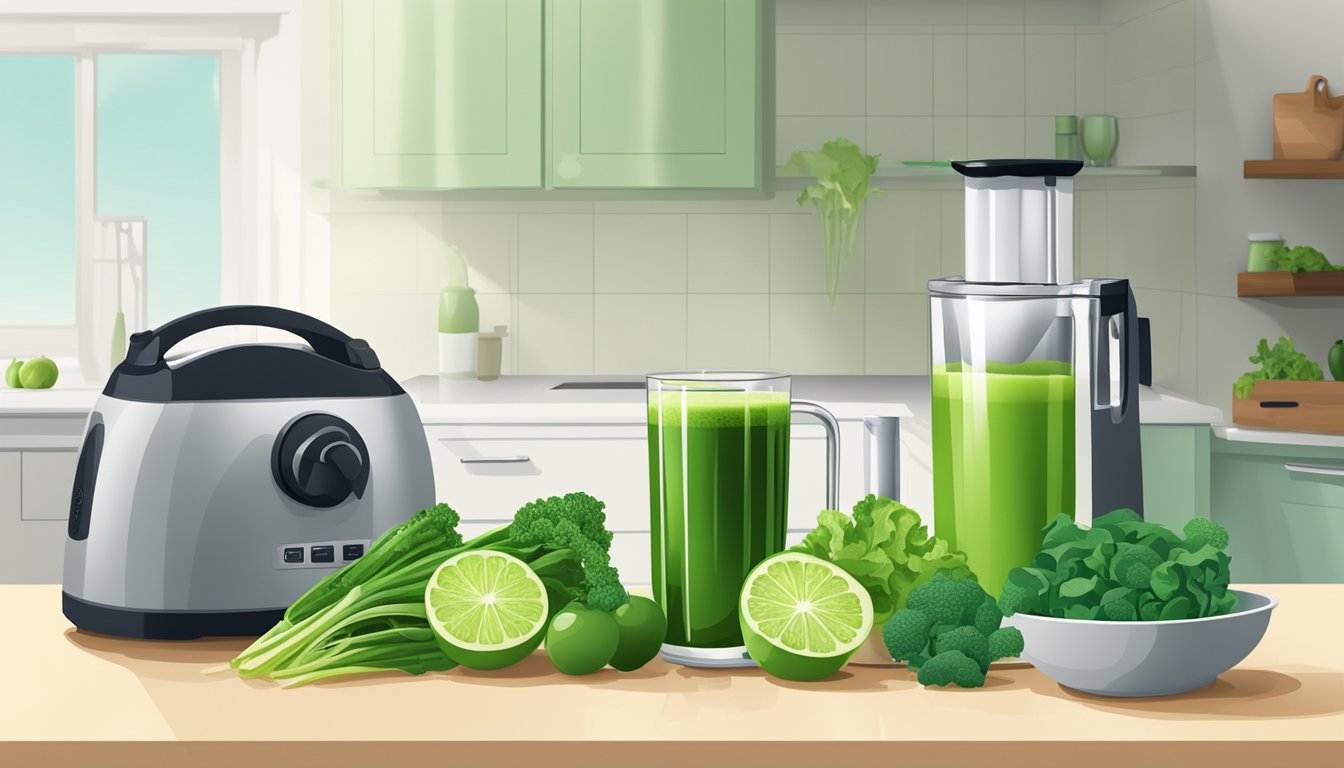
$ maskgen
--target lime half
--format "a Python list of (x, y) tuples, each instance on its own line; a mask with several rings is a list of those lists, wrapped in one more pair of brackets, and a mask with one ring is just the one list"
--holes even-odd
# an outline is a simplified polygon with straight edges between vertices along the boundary
[(471, 551), (449, 558), (437, 568), (426, 586), (425, 599), (427, 618), (444, 653), (462, 666), (483, 670), (498, 669), (515, 663), (530, 654), (540, 644), (548, 615), (548, 597), (542, 581), (524, 562), (506, 553), (489, 551)]
[(748, 653), (766, 672), (784, 679), (802, 681), (818, 680), (835, 674), (867, 639), (872, 629), (873, 613), (871, 598), (865, 588), (843, 569), (831, 563), (803, 553), (785, 552), (766, 559), (748, 575), (740, 595), (740, 622)]

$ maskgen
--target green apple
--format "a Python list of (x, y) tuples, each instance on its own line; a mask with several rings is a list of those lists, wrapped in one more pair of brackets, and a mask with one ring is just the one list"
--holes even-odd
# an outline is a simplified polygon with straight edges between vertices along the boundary
[(50, 388), (56, 383), (59, 372), (56, 363), (47, 357), (37, 357), (24, 362), (18, 373), (18, 378), (23, 388), (30, 389), (45, 389)]
[(22, 388), (22, 384), (20, 380), (20, 371), (23, 365), (23, 361), (19, 360), (15, 357), (5, 371), (5, 383), (11, 388)]

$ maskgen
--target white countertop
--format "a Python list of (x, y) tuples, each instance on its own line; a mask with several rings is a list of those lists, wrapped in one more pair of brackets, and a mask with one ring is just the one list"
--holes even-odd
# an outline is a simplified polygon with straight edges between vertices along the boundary
[[(647, 419), (643, 376), (529, 376), (504, 376), (492, 382), (423, 375), (402, 383), (415, 402), (425, 423), (644, 423)], [(792, 398), (818, 401), (830, 409), (836, 418), (843, 421), (859, 420), (866, 416), (912, 417), (912, 410), (902, 401), (905, 388), (898, 385), (903, 377), (877, 376), (793, 376)], [(630, 389), (583, 389), (557, 390), (553, 387), (564, 382), (619, 382), (639, 385)]]
[(1267, 429), (1220, 424), (1212, 428), (1216, 437), (1232, 441), (1243, 442), (1335, 448), (1344, 448), (1344, 435), (1339, 435)]
[[(645, 420), (643, 388), (623, 389), (553, 390), (562, 381), (643, 383), (643, 376), (505, 376), (490, 382), (421, 375), (402, 383), (417, 404), (424, 423), (574, 422), (591, 423), (641, 423)], [(929, 419), (929, 378), (924, 376), (826, 376), (794, 375), (792, 397), (822, 402), (841, 420), (857, 420), (867, 416), (893, 416), (923, 420)], [(1143, 424), (1215, 424), (1222, 421), (1222, 411), (1158, 388), (1140, 387), (1140, 417)]]
[(0, 415), (74, 415), (85, 416), (91, 411), (96, 400), (102, 389), (102, 385), (87, 385), (82, 383), (66, 385), (58, 381), (57, 385), (51, 389), (39, 390), (12, 389), (0, 383)]

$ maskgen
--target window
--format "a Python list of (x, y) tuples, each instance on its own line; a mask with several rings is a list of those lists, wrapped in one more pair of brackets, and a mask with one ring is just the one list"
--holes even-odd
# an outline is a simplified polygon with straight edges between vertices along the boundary
[[(62, 362), (62, 381), (98, 384), (106, 375), (115, 317), (123, 309), (128, 334), (204, 307), (232, 303), (280, 304), (304, 310), (314, 282), (326, 279), (321, 264), (303, 259), (299, 158), (301, 5), (295, 0), (254, 0), (241, 4), (217, 0), (11, 0), (0, 11), (0, 357), (46, 354)], [(254, 331), (233, 329), (205, 335), (190, 346), (251, 339)]]

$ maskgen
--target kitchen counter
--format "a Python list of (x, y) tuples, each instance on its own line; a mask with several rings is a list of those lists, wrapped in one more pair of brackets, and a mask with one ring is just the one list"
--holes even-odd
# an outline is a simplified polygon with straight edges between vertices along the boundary
[(1206, 689), (1179, 697), (1132, 700), (1107, 699), (1066, 691), (1031, 668), (993, 670), (984, 690), (924, 690), (905, 669), (851, 666), (830, 680), (806, 685), (776, 680), (759, 671), (691, 670), (656, 661), (632, 674), (609, 670), (577, 679), (557, 674), (542, 654), (494, 673), (457, 670), (414, 677), (393, 673), (290, 690), (205, 670), (226, 661), (247, 643), (237, 639), (210, 639), (186, 643), (118, 639), (76, 632), (59, 612), (59, 586), (0, 586), (0, 599), (10, 617), (3, 638), (7, 695), (0, 699), (0, 765), (65, 764), (96, 756), (100, 764), (305, 765), (375, 761), (381, 765), (476, 761), (480, 764), (608, 765), (779, 764), (883, 764), (955, 755), (956, 763), (1131, 766), (1151, 762), (1237, 766), (1272, 759), (1278, 764), (1325, 764), (1344, 753), (1344, 667), (1337, 640), (1344, 621), (1326, 612), (1344, 601), (1342, 585), (1275, 585), (1257, 588), (1281, 599), (1264, 641), (1247, 660)]
[(1333, 448), (1344, 448), (1344, 435), (1340, 435), (1257, 428), (1229, 424), (1215, 426), (1213, 430), (1216, 437), (1235, 442), (1263, 443), (1279, 445), (1288, 445)]
[[(564, 381), (644, 383), (640, 376), (506, 376), (491, 382), (422, 375), (402, 383), (417, 405), (425, 423), (453, 423), (565, 421), (591, 423), (642, 423), (646, 417), (644, 411), (645, 393), (642, 386), (632, 389), (600, 389), (552, 390)], [(886, 415), (928, 420), (930, 393), (928, 376), (842, 376), (800, 375), (793, 378), (793, 398), (816, 400), (829, 406), (838, 419), (857, 419), (870, 415)], [(1212, 424), (1223, 420), (1221, 411), (1161, 389), (1140, 388), (1140, 413), (1142, 424)]]

